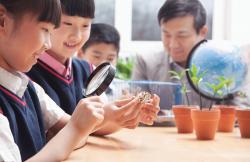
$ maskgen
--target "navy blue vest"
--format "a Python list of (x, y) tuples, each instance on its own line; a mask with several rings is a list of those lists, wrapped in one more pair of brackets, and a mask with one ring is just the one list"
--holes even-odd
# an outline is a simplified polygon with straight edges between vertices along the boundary
[(35, 89), (30, 81), (28, 87), (24, 94), (23, 98), (20, 98), (7, 89), (0, 85), (0, 106), (2, 109), (3, 115), (6, 116), (9, 122), (11, 131), (15, 142), (18, 146), (21, 154), (22, 160), (23, 161), (29, 158), (34, 155), (44, 146), (46, 141), (45, 137), (45, 133), (40, 105)]
[(66, 78), (58, 73), (53, 69), (51, 68), (45, 63), (38, 59), (38, 63), (34, 66), (32, 68), (27, 74), (30, 78), (41, 86), (42, 86), (45, 91), (66, 113), (71, 114), (72, 114), (78, 102), (84, 97), (82, 93), (86, 83), (87, 79), (92, 71), (92, 69), (90, 65), (85, 61), (77, 59), (72, 59), (72, 69), (71, 74), (72, 74), (70, 78)]

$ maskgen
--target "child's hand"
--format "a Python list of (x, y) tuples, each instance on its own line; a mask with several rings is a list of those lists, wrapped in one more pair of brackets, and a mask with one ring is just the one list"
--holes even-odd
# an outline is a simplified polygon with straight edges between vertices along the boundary
[(121, 128), (128, 128), (132, 129), (136, 127), (137, 127), (138, 124), (140, 119), (140, 112), (142, 108), (143, 104), (140, 103), (137, 97), (133, 97), (133, 98), (126, 99), (117, 101), (111, 104), (108, 104), (104, 106), (105, 116), (105, 121), (118, 129)]
[(86, 133), (86, 131), (90, 133), (88, 134), (92, 133), (93, 129), (102, 123), (103, 119), (104, 119), (103, 102), (102, 102), (100, 97), (96, 96), (92, 97), (89, 97), (81, 100), (78, 104), (73, 114), (72, 115), (71, 120), (70, 120), (74, 127), (81, 133)]
[(159, 95), (158, 97), (155, 93), (150, 101), (150, 103), (146, 103), (143, 107), (140, 115), (140, 122), (144, 124), (151, 125), (152, 125), (154, 121), (157, 117), (157, 113), (158, 113), (160, 109), (159, 106), (160, 100)]

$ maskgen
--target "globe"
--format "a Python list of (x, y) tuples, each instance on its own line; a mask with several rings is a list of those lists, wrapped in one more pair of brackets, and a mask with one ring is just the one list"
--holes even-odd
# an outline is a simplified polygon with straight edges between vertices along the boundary
[[(212, 97), (223, 98), (229, 94), (236, 93), (234, 92), (238, 91), (246, 78), (247, 74), (247, 67), (246, 56), (239, 46), (233, 44), (229, 42), (221, 41), (220, 42), (211, 40), (206, 42), (202, 43), (194, 49), (188, 62), (189, 68), (193, 65), (196, 66), (200, 74), (205, 71), (206, 72), (202, 80), (199, 85), (198, 90), (203, 94), (207, 96)], [(223, 77), (224, 79), (228, 79), (232, 81), (229, 87), (224, 86), (220, 91), (223, 93), (219, 94), (215, 94), (213, 90), (207, 83), (217, 85), (219, 84), (219, 77)]]

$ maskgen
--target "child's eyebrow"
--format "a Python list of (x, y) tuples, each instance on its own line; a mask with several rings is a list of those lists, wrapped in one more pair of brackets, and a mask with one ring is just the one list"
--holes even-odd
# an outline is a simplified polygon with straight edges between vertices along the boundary
[(92, 51), (96, 54), (101, 55), (102, 53), (98, 51), (94, 51), (96, 50)]
[(109, 52), (109, 56), (116, 56), (118, 54), (110, 53)]

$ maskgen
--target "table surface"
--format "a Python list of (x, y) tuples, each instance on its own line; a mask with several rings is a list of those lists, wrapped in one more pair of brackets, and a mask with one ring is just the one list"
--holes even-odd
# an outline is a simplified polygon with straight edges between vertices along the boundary
[(79, 161), (88, 162), (250, 162), (250, 139), (244, 139), (240, 137), (240, 133), (238, 128), (235, 128), (234, 133), (216, 133), (215, 140), (209, 141), (197, 141), (194, 133), (188, 134), (178, 134), (175, 127), (140, 127), (134, 130), (124, 129), (111, 135), (104, 137), (97, 137), (93, 136), (89, 137), (87, 144), (83, 147), (73, 152), (65, 162), (75, 162)]

